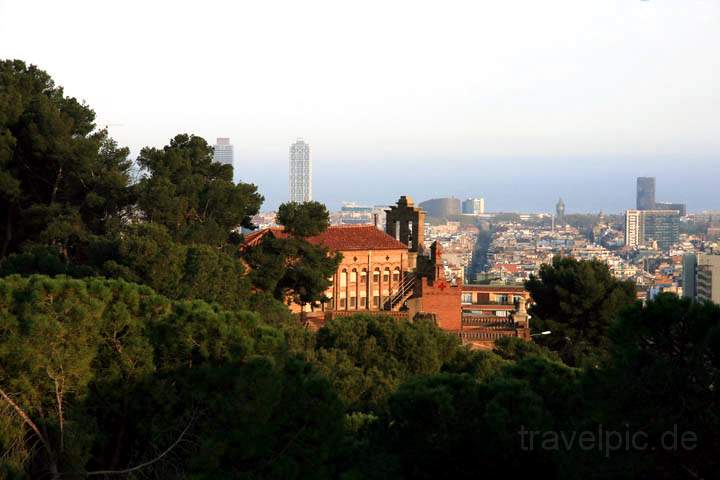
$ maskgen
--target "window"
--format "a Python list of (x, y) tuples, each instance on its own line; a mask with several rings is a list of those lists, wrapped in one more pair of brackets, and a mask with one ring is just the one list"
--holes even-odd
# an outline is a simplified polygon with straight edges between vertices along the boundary
[(472, 293), (463, 293), (462, 296), (462, 303), (465, 304), (472, 304)]
[(389, 268), (386, 267), (383, 273), (383, 281), (384, 283), (388, 283), (390, 278), (390, 272)]
[(347, 270), (342, 270), (340, 276), (340, 286), (342, 287), (346, 287), (347, 283)]
[(379, 295), (375, 295), (373, 298), (373, 306), (375, 307), (379, 307), (380, 299)]
[(350, 278), (350, 283), (356, 283), (357, 281), (357, 271), (358, 270), (354, 269), (351, 271)]
[(400, 271), (399, 267), (396, 267), (393, 272), (393, 283), (397, 284), (400, 280)]
[(350, 297), (350, 308), (356, 308), (356, 297), (352, 296), (354, 297)]
[(367, 303), (366, 300), (367, 300), (366, 297), (360, 297), (360, 307), (362, 308), (366, 308)]
[(340, 309), (344, 309), (346, 306), (346, 300), (345, 298), (341, 298), (340, 301)]
[(373, 273), (373, 282), (375, 283), (379, 283), (380, 277), (380, 272), (379, 268), (376, 268)]
[(366, 269), (363, 269), (361, 272), (360, 279), (360, 283), (362, 284), (366, 284), (367, 282), (367, 273), (368, 273)]

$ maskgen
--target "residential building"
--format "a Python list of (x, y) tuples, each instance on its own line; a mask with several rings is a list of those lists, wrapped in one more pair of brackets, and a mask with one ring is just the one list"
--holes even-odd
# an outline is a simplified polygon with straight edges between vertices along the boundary
[(310, 146), (301, 139), (299, 139), (290, 146), (289, 185), (290, 201), (300, 203), (307, 202), (312, 200), (312, 169), (310, 155)]
[(697, 254), (696, 281), (696, 299), (701, 300), (707, 300), (716, 303), (720, 303), (720, 254), (702, 253)]

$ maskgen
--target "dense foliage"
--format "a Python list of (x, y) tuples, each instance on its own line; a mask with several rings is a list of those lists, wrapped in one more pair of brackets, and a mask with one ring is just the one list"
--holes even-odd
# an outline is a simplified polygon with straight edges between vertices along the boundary
[(635, 302), (635, 287), (632, 282), (619, 280), (614, 277), (606, 264), (597, 260), (579, 261), (569, 257), (556, 256), (551, 265), (546, 264), (541, 266), (539, 276), (532, 275), (525, 284), (534, 302), (529, 311), (532, 316), (532, 325), (538, 331), (553, 331), (552, 335), (545, 336), (541, 341), (546, 345), (559, 352), (563, 360), (571, 365), (598, 365), (605, 358), (608, 345), (608, 329), (621, 311)]

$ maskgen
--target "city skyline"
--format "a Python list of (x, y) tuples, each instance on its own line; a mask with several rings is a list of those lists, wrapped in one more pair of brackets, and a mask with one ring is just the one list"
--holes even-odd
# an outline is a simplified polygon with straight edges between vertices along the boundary
[[(198, 134), (210, 142), (219, 135), (235, 138), (236, 155), (243, 160), (235, 179), (256, 183), (265, 194), (266, 208), (273, 209), (287, 197), (287, 180), (276, 173), (286, 169), (287, 143), (298, 136), (312, 139), (316, 172), (314, 198), (336, 208), (342, 200), (389, 201), (409, 190), (420, 200), (453, 195), (464, 198), (480, 190), (494, 210), (551, 210), (559, 195), (567, 202), (568, 212), (600, 210), (620, 212), (634, 204), (631, 186), (636, 176), (654, 176), (665, 185), (660, 201), (683, 198), (691, 211), (720, 208), (714, 180), (720, 176), (720, 142), (715, 121), (720, 101), (716, 80), (720, 62), (714, 48), (720, 43), (720, 2), (704, 0), (631, 1), (627, 0), (530, 2), (457, 2), (445, 10), (423, 2), (365, 3), (348, 16), (343, 6), (328, 2), (224, 5), (219, 16), (217, 5), (188, 2), (106, 2), (101, 8), (89, 2), (0, 2), (0, 58), (20, 58), (47, 70), (66, 91), (93, 106), (98, 115), (97, 122), (135, 156), (143, 146), (163, 147), (177, 132)], [(54, 42), (24, 35), (22, 18), (33, 18)], [(206, 64), (223, 64), (223, 75), (210, 75), (188, 63), (188, 54)], [(151, 43), (126, 34), (127, 28), (156, 31), (163, 42)], [(99, 39), (81, 50), (71, 48), (89, 38)], [(351, 170), (358, 181), (344, 181)], [(172, 10), (173, 22), (163, 21)], [(408, 185), (397, 185), (401, 175)]]

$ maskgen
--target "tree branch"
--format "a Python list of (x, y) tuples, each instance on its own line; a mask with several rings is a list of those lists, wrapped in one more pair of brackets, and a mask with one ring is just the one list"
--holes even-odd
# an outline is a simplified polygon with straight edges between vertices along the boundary
[(47, 440), (36, 425), (25, 411), (15, 402), (7, 394), (1, 387), (0, 389), (0, 395), (16, 412), (38, 437), (40, 439), (51, 458), (54, 458), (54, 454)]
[(140, 470), (153, 464), (159, 461), (169, 453), (181, 442), (185, 435), (192, 425), (194, 421), (194, 417), (191, 419), (175, 441), (164, 451), (156, 457), (148, 461), (127, 469), (119, 470), (106, 470), (86, 472), (85, 476), (112, 475), (121, 475), (131, 473)]

